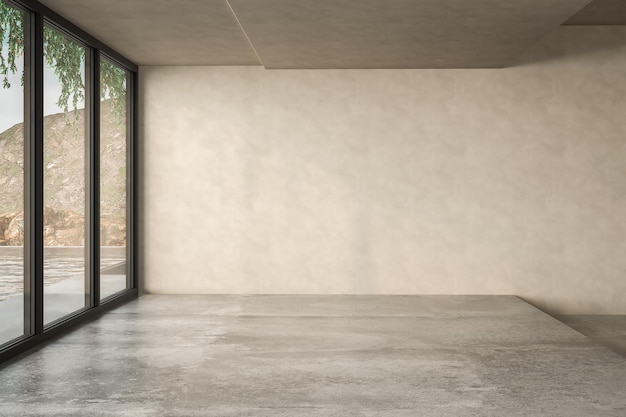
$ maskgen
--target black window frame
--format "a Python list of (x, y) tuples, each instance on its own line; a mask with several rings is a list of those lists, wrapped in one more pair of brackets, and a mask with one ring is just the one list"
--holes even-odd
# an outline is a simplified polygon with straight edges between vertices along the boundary
[[(24, 33), (25, 53), (24, 78), (24, 138), (25, 142), (24, 169), (25, 191), (24, 195), (25, 231), (24, 258), (24, 335), (0, 345), (0, 364), (7, 361), (64, 332), (96, 317), (109, 310), (138, 297), (137, 275), (137, 138), (138, 66), (100, 41), (39, 2), (32, 0), (3, 0), (25, 12)], [(44, 212), (43, 198), (44, 190), (43, 119), (44, 25), (48, 25), (76, 39), (87, 48), (86, 61), (86, 96), (90, 96), (85, 111), (89, 116), (88, 139), (89, 145), (87, 186), (89, 210), (85, 217), (88, 221), (88, 278), (90, 290), (85, 308), (77, 311), (44, 327), (43, 305), (44, 301), (43, 282), (44, 246), (43, 242)], [(100, 61), (101, 55), (128, 71), (127, 94), (128, 99), (127, 142), (127, 289), (100, 300), (100, 235), (99, 231), (100, 213), (100, 146)]]

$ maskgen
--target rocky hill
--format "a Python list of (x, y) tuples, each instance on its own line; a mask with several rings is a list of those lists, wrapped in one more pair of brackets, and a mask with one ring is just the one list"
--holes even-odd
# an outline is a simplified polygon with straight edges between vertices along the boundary
[[(85, 207), (84, 196), (85, 179), (84, 110), (51, 115), (44, 118), (44, 160), (46, 245), (82, 245)], [(126, 170), (125, 160), (126, 150), (125, 126), (112, 110), (109, 100), (102, 102), (101, 133), (101, 207), (104, 244), (117, 245), (123, 244), (125, 232), (124, 221), (126, 206), (125, 192)], [(23, 124), (18, 124), (0, 134), (0, 245), (21, 245), (23, 241), (23, 215), (22, 198), (24, 191), (23, 185), (24, 137)]]

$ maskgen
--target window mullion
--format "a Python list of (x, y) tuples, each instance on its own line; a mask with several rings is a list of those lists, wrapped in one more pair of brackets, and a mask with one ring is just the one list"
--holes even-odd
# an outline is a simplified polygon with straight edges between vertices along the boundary
[(26, 200), (25, 233), (26, 240), (25, 245), (30, 291), (28, 312), (29, 318), (30, 333), (38, 335), (43, 333), (43, 272), (44, 190), (43, 186), (44, 172), (43, 137), (44, 91), (44, 40), (43, 34), (44, 20), (41, 14), (31, 13), (28, 38), (29, 53), (26, 71), (31, 82), (25, 84), (29, 90), (27, 97), (27, 119), (28, 131), (26, 137), (28, 152), (26, 160), (27, 168)]
[(89, 268), (91, 301), (89, 305), (96, 308), (100, 303), (100, 232), (99, 228), (100, 218), (100, 97), (100, 53), (98, 49), (91, 48), (91, 56), (88, 62), (90, 66), (88, 73), (89, 84), (86, 89), (89, 111), (89, 182), (89, 207), (88, 214), (89, 240), (88, 244), (89, 252)]

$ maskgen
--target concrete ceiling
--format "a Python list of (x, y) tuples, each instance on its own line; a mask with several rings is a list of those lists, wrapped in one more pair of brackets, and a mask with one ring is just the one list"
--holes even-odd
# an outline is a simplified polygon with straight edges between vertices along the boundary
[(39, 1), (83, 29), (129, 59), (140, 65), (259, 65), (259, 61), (225, 0), (47, 0)]
[(594, 1), (566, 22), (567, 25), (626, 25), (626, 0), (594, 0)]
[[(589, 4), (590, 0), (286, 0), (105, 0), (97, 1), (75, 0), (39, 0), (45, 5), (57, 12), (139, 65), (263, 65), (267, 68), (449, 68), (504, 67), (539, 39)], [(623, 17), (626, 0), (597, 0), (568, 23), (615, 18), (619, 11)]]
[(357, 0), (228, 0), (266, 68), (460, 68), (503, 67), (552, 29), (558, 26), (587, 4), (588, 0)]

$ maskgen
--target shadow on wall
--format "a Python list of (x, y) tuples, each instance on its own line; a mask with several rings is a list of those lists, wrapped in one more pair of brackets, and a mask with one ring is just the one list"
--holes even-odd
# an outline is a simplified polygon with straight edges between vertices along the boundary
[(140, 295), (145, 294), (144, 277), (144, 272), (145, 268), (144, 263), (146, 254), (145, 249), (144, 235), (146, 212), (144, 201), (145, 201), (145, 135), (145, 109), (146, 109), (144, 96), (145, 92), (144, 81), (144, 70), (141, 65), (138, 70), (139, 90), (137, 98), (137, 122), (138, 126), (136, 140), (136, 145), (137, 155), (135, 171), (136, 177), (136, 212), (137, 216), (136, 221), (136, 269), (135, 284)]
[[(623, 55), (626, 51), (626, 26), (562, 26), (529, 49), (514, 61), (510, 67), (520, 67), (539, 64), (562, 62), (566, 60), (574, 60), (581, 57), (596, 56), (604, 62), (610, 61), (612, 56)], [(572, 31), (584, 31), (585, 36), (579, 36), (580, 42), (575, 43), (571, 42), (571, 35)]]

